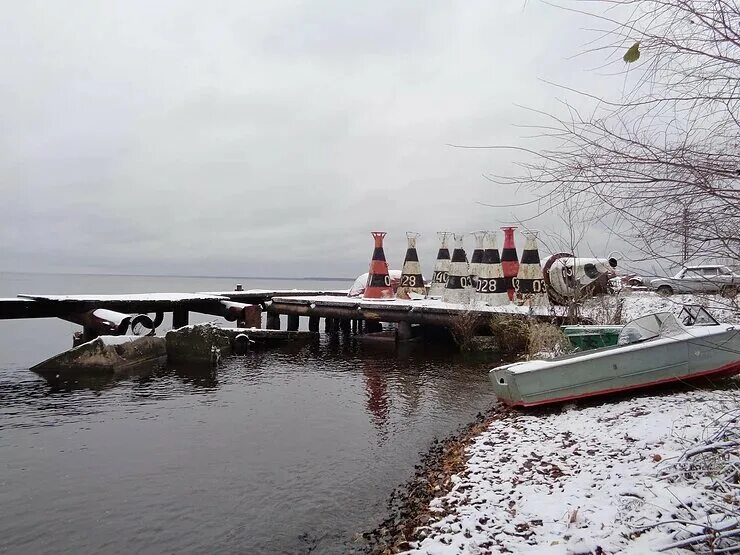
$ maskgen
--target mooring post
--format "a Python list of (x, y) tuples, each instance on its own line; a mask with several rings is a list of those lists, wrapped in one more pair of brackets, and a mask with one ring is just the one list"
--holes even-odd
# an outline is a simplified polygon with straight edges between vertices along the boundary
[(287, 320), (287, 330), (290, 331), (298, 331), (299, 327), (299, 315), (291, 314), (289, 314)]
[(173, 310), (172, 328), (177, 329), (188, 325), (189, 319), (189, 313), (187, 309), (177, 308)]
[(308, 329), (312, 332), (318, 332), (319, 330), (320, 321), (320, 317), (316, 316), (309, 316)]

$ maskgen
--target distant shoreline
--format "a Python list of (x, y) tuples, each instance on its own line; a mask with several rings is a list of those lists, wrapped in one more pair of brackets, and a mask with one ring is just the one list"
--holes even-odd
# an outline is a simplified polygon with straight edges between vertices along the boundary
[(251, 279), (266, 280), (289, 281), (332, 281), (353, 282), (355, 278), (345, 277), (315, 277), (311, 276), (307, 277), (249, 276), (206, 275), (159, 274), (94, 273), (88, 272), (62, 272), (0, 271), (0, 275), (4, 274), (21, 275), (54, 275), (77, 276), (94, 276), (117, 277), (170, 277), (200, 279), (224, 279), (247, 280)]

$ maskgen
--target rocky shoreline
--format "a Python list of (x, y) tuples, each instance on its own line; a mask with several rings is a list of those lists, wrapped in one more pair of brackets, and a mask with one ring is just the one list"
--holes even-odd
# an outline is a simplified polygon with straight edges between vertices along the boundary
[(440, 519), (440, 513), (430, 511), (430, 501), (449, 493), (454, 484), (452, 476), (464, 470), (469, 454), (466, 454), (466, 449), (474, 438), (486, 430), (494, 420), (500, 420), (512, 414), (512, 410), (501, 405), (496, 405), (486, 411), (477, 414), (475, 420), (456, 433), (442, 440), (435, 440), (415, 468), (414, 476), (405, 483), (394, 490), (388, 500), (388, 517), (372, 530), (362, 534), (362, 541), (366, 543), (368, 552), (380, 555), (394, 554), (410, 549), (410, 542), (423, 539), (417, 530), (433, 520)]

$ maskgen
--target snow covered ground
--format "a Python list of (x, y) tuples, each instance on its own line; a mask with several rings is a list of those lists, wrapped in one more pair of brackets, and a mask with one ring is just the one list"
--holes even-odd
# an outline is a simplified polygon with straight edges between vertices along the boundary
[[(688, 536), (687, 528), (700, 535), (703, 523), (717, 526), (720, 516), (712, 513), (718, 494), (709, 489), (711, 478), (693, 477), (675, 466), (688, 448), (728, 424), (729, 415), (740, 416), (740, 394), (739, 390), (695, 391), (636, 398), (594, 406), (577, 407), (572, 405), (549, 411), (515, 413), (495, 421), (468, 446), (469, 461), (464, 472), (453, 477), (452, 491), (430, 503), (440, 519), (419, 530), (421, 539), (411, 553), (437, 554), (466, 553), (528, 553), (547, 554), (598, 553), (650, 554)], [(736, 484), (722, 500), (738, 509), (740, 492)], [(737, 442), (731, 448), (731, 463), (740, 467)], [(683, 525), (675, 521), (690, 521), (698, 524)], [(676, 547), (668, 553), (686, 553)], [(729, 425), (737, 432), (737, 420)]]
[(684, 304), (699, 304), (707, 308), (716, 319), (723, 323), (740, 323), (740, 297), (733, 300), (716, 295), (674, 295), (666, 298), (650, 291), (632, 291), (625, 288), (616, 296), (595, 297), (587, 300), (584, 304), (583, 315), (594, 319), (600, 323), (606, 323), (612, 321), (611, 317), (614, 313), (618, 299), (623, 300), (622, 316), (621, 320), (625, 323), (645, 314), (662, 311), (678, 313)]

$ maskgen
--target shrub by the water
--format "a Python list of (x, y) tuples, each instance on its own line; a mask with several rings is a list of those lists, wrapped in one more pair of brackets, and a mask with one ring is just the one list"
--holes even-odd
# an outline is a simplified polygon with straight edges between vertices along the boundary
[[(475, 350), (476, 341), (475, 343), (476, 334), (481, 326), (481, 320), (479, 315), (473, 311), (470, 310), (456, 314), (451, 320), (450, 327), (451, 335), (461, 351), (466, 351)], [(485, 326), (485, 320), (482, 325)]]
[(492, 334), (496, 340), (500, 351), (505, 354), (512, 355), (520, 355), (526, 353), (528, 349), (530, 330), (529, 324), (527, 320), (523, 318), (519, 318), (508, 316), (496, 315), (491, 318), (490, 326)]
[(573, 351), (573, 347), (569, 340), (558, 326), (545, 322), (531, 321), (529, 324), (529, 336), (526, 353), (528, 358), (543, 357), (549, 358)]
[(528, 358), (547, 356), (556, 356), (571, 351), (572, 347), (569, 341), (558, 326), (545, 322), (508, 316), (497, 315), (492, 318), (490, 324), (491, 332), (495, 339), (501, 352), (508, 355), (526, 356)]

